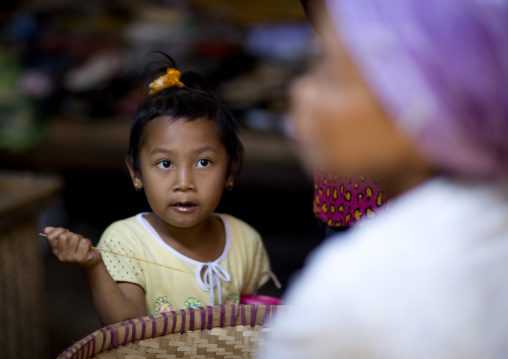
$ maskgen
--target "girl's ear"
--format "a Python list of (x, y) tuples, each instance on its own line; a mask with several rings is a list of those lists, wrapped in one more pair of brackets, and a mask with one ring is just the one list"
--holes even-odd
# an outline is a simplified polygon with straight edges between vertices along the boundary
[(143, 187), (143, 184), (140, 172), (134, 168), (131, 164), (128, 159), (128, 156), (125, 156), (125, 161), (129, 171), (131, 179), (136, 190), (137, 191), (141, 191)]
[(232, 159), (232, 163), (229, 170), (229, 174), (226, 179), (225, 184), (225, 188), (228, 190), (232, 190), (233, 187), (236, 174), (239, 172), (241, 164), (241, 156)]
[(228, 176), (225, 182), (225, 188), (230, 191), (231, 190), (233, 189), (235, 176), (232, 174)]

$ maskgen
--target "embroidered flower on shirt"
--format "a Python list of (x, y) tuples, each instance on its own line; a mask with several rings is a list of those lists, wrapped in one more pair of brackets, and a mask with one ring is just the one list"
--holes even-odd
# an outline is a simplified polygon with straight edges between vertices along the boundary
[(156, 302), (155, 309), (156, 312), (162, 312), (160, 313), (172, 311), (173, 309), (171, 305), (167, 300), (167, 297), (165, 296), (163, 297), (159, 297)]
[(225, 305), (238, 305), (239, 303), (239, 295), (236, 294), (232, 294), (228, 296), (224, 304)]
[(202, 304), (198, 299), (191, 297), (190, 296), (184, 304), (187, 308), (195, 308), (202, 307)]

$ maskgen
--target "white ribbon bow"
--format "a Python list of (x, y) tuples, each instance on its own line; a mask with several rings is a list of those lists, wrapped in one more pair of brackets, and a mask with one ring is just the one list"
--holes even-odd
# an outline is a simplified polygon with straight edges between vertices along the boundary
[[(229, 273), (216, 262), (209, 262), (199, 265), (196, 269), (196, 279), (201, 288), (206, 291), (210, 291), (210, 305), (213, 306), (215, 301), (214, 294), (214, 288), (217, 287), (219, 297), (218, 304), (222, 306), (222, 298), (221, 281), (230, 282), (230, 277)], [(202, 279), (202, 275), (201, 275), (203, 268), (206, 268)]]

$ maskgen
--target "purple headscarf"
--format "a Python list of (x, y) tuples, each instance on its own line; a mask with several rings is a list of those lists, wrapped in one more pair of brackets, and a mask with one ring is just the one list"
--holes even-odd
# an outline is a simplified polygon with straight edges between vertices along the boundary
[(488, 177), (508, 175), (508, 0), (328, 0), (328, 5), (333, 19), (347, 49), (370, 86), (397, 126), (414, 140), (417, 147), (435, 164), (449, 173)]

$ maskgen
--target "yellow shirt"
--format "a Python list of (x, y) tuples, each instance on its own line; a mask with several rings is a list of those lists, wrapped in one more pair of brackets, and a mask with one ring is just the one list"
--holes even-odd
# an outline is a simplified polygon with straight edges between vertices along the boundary
[(98, 245), (99, 248), (157, 263), (181, 270), (179, 271), (116, 255), (102, 252), (103, 259), (109, 272), (116, 282), (127, 282), (139, 285), (145, 291), (145, 301), (148, 314), (192, 307), (223, 304), (238, 304), (239, 296), (243, 294), (251, 294), (256, 290), (256, 286), (264, 283), (268, 279), (263, 275), (270, 270), (269, 260), (260, 236), (254, 229), (244, 222), (232, 216), (224, 214), (216, 214), (224, 223), (226, 238), (224, 250), (221, 256), (213, 262), (204, 263), (194, 260), (183, 255), (164, 242), (158, 234), (144, 217), (147, 213), (141, 213), (136, 216), (113, 223), (106, 229)]

